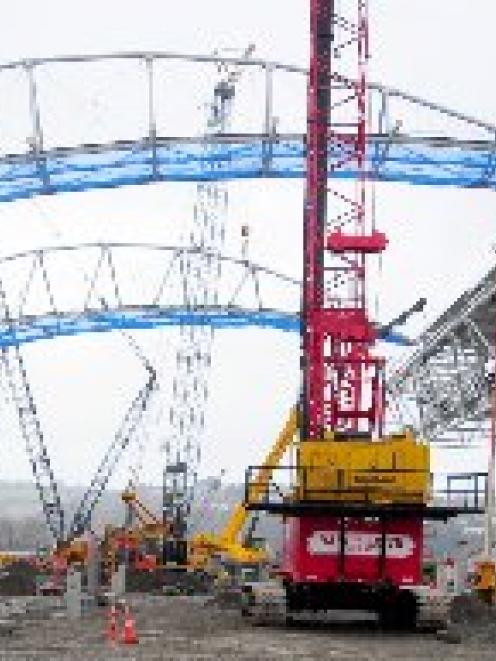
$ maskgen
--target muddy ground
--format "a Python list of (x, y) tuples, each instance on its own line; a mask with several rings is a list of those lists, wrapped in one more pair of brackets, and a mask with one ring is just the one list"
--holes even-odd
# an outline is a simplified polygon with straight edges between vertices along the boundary
[(377, 661), (410, 661), (414, 659), (480, 661), (495, 658), (496, 624), (486, 618), (477, 623), (460, 620), (456, 625), (462, 639), (458, 644), (444, 642), (427, 633), (403, 634), (382, 632), (372, 623), (351, 624), (299, 625), (288, 628), (252, 627), (234, 611), (221, 609), (203, 597), (164, 596), (156, 597), (137, 595), (128, 597), (140, 640), (137, 646), (113, 646), (105, 639), (106, 609), (90, 612), (75, 622), (68, 621), (64, 612), (38, 601), (24, 614), (24, 602), (14, 600), (8, 608), (13, 609), (16, 603), (20, 604), (18, 615), (10, 616), (19, 624), (12, 634), (0, 635), (0, 660), (30, 660), (125, 659), (204, 660), (234, 659), (238, 661), (266, 659)]

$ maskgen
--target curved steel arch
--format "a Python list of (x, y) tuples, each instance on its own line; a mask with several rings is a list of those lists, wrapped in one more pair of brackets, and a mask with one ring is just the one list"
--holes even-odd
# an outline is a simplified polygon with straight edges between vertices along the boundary
[(19, 346), (23, 344), (59, 337), (70, 336), (92, 333), (128, 330), (140, 330), (184, 325), (193, 326), (209, 326), (217, 330), (230, 329), (262, 328), (294, 333), (300, 333), (300, 321), (299, 316), (289, 312), (274, 310), (256, 310), (208, 307), (192, 310), (185, 307), (164, 308), (158, 307), (124, 307), (117, 310), (105, 312), (92, 311), (21, 318), (9, 327), (0, 324), (0, 347)]
[[(182, 138), (157, 137), (154, 148), (147, 139), (103, 145), (85, 145), (75, 148), (47, 150), (39, 153), (37, 162), (32, 155), (17, 155), (0, 158), (0, 202), (9, 202), (41, 195), (115, 188), (161, 182), (192, 182), (224, 179), (301, 178), (304, 174), (305, 152), (303, 135), (289, 136), (238, 135), (218, 140), (216, 154), (205, 150), (205, 141), (195, 141)], [(404, 183), (413, 185), (493, 188), (495, 183), (493, 141), (419, 140), (403, 136), (401, 141), (382, 136), (372, 136), (369, 141), (368, 161), (370, 177), (378, 181)], [(354, 179), (356, 173), (351, 166), (335, 172), (332, 176)], [(206, 162), (215, 158), (219, 167), (214, 170), (205, 167)]]
[[(0, 293), (8, 299), (14, 295), (18, 303), (16, 308), (10, 304), (8, 318), (0, 319), (0, 349), (58, 337), (121, 330), (146, 329), (186, 325), (207, 325), (217, 329), (245, 329), (249, 327), (262, 328), (294, 333), (300, 331), (299, 304), (301, 284), (299, 280), (245, 260), (209, 252), (197, 247), (163, 246), (144, 243), (119, 243), (115, 242), (58, 246), (20, 252), (0, 259)], [(181, 260), (197, 253), (223, 264), (224, 271), (229, 267), (229, 289), (221, 292), (220, 305), (198, 306), (192, 309), (176, 290), (167, 296), (163, 292), (168, 280), (181, 273)], [(119, 277), (128, 274), (121, 271), (120, 263), (131, 249), (135, 257), (141, 250), (146, 256), (145, 263), (150, 265), (150, 273), (145, 273), (146, 279), (151, 281), (150, 274), (155, 275), (155, 286), (150, 286), (145, 293), (149, 298), (137, 303), (133, 292), (123, 293)], [(56, 279), (63, 281), (75, 281), (84, 269), (83, 284), (77, 293), (80, 299), (68, 305), (58, 291)], [(270, 291), (277, 284), (292, 288), (293, 309), (288, 311), (277, 307), (277, 295)], [(381, 339), (397, 344), (411, 344), (401, 334), (390, 332)], [(251, 290), (252, 307), (241, 306), (239, 302), (243, 291)], [(151, 261), (152, 252), (160, 258), (160, 271)], [(31, 300), (36, 282), (42, 287)], [(63, 255), (71, 256), (61, 263), (55, 259)], [(84, 265), (78, 262), (76, 257), (87, 256)], [(16, 282), (15, 290), (10, 285), (9, 279)], [(23, 266), (24, 272), (15, 271), (17, 266)], [(46, 309), (40, 313), (39, 306), (44, 303)]]
[[(9, 72), (25, 72), (31, 129), (24, 138), (29, 147), (26, 152), (0, 155), (0, 201), (7, 202), (39, 195), (112, 188), (162, 181), (196, 181), (216, 179), (277, 178), (298, 178), (303, 176), (305, 164), (304, 136), (300, 133), (276, 132), (275, 123), (273, 76), (281, 73), (304, 78), (306, 71), (302, 68), (268, 61), (173, 53), (139, 52), (31, 59), (0, 65), (0, 77)], [(375, 180), (424, 185), (474, 187), (494, 187), (496, 172), (496, 127), (440, 105), (380, 84), (368, 86), (377, 103), (368, 141), (369, 176)], [(142, 138), (76, 146), (47, 148), (44, 139), (43, 107), (39, 99), (36, 74), (42, 69), (58, 65), (91, 64), (109, 62), (143, 62), (148, 78), (148, 93), (143, 95), (143, 109), (148, 117), (148, 130)], [(259, 131), (216, 136), (206, 139), (161, 134), (157, 127), (153, 80), (153, 66), (164, 61), (204, 64), (233, 63), (259, 72), (264, 81), (264, 92), (259, 104), (264, 119)], [(401, 133), (389, 108), (392, 102), (398, 100), (415, 108), (434, 113), (437, 122), (442, 122), (440, 130), (427, 137), (417, 128)], [(456, 122), (458, 126), (470, 129), (470, 139), (446, 133), (443, 122)], [(329, 147), (334, 159), (346, 154), (346, 140), (332, 142)], [(351, 166), (342, 168), (329, 175), (352, 178), (356, 174)], [(205, 166), (213, 160), (217, 163), (215, 168)]]
[(281, 273), (269, 267), (263, 266), (242, 258), (238, 258), (205, 250), (200, 246), (182, 246), (170, 244), (159, 244), (144, 242), (84, 242), (77, 244), (59, 245), (30, 249), (6, 255), (0, 257), (0, 266), (22, 259), (41, 255), (82, 251), (91, 249), (102, 250), (126, 249), (151, 251), (156, 252), (179, 254), (201, 254), (206, 258), (213, 258), (227, 264), (232, 264), (259, 273), (267, 274), (287, 283), (300, 286), (301, 282), (296, 278)]

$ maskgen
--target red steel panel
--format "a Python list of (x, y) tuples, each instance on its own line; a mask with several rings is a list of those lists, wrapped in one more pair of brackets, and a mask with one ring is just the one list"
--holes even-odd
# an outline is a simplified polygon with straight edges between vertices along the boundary
[(365, 254), (379, 253), (385, 250), (387, 244), (387, 240), (385, 234), (381, 232), (374, 231), (369, 235), (349, 235), (345, 234), (340, 231), (332, 232), (327, 238), (326, 247), (336, 253), (359, 251)]
[(382, 527), (379, 521), (371, 519), (349, 519), (345, 521), (345, 552), (343, 557), (341, 553), (341, 523), (339, 518), (323, 516), (290, 517), (285, 524), (285, 537), (283, 571), (293, 582), (329, 582), (342, 580), (353, 582), (375, 583), (387, 579), (397, 586), (419, 585), (422, 581), (423, 523), (420, 519), (393, 519), (385, 521), (384, 528), (386, 539), (386, 557), (381, 560)]

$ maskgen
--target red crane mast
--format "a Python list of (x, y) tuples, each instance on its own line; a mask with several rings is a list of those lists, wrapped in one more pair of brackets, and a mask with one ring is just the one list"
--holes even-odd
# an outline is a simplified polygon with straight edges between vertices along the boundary
[(431, 507), (430, 448), (407, 429), (383, 435), (384, 403), (384, 359), (371, 354), (376, 335), (366, 310), (366, 256), (383, 252), (387, 243), (385, 235), (375, 229), (367, 198), (367, 89), (368, 29), (367, 0), (310, 0), (311, 56), (307, 103), (307, 172), (304, 223), (304, 272), (302, 342), (302, 416), (300, 437), (296, 444), (296, 466), (288, 466), (292, 480), (288, 496), (280, 498), (284, 488), (267, 489), (263, 499), (251, 498), (247, 480), (246, 505), (251, 510), (263, 510), (284, 516), (284, 539), (280, 581), (245, 586), (244, 612), (263, 621), (267, 618), (290, 620), (304, 611), (327, 611), (339, 608), (376, 611), (385, 626), (413, 627), (417, 622), (446, 623), (449, 601), (444, 594), (429, 592), (423, 582), (423, 520), (428, 517), (445, 520), (459, 511), (454, 507)]
[[(365, 260), (367, 254), (380, 252), (386, 247), (386, 238), (367, 223), (366, 171), (367, 96), (366, 67), (368, 56), (368, 31), (367, 0), (353, 0), (342, 3), (337, 0), (310, 0), (311, 53), (307, 103), (307, 171), (304, 228), (304, 272), (302, 354), (302, 400), (303, 420), (302, 439), (318, 440), (329, 431), (347, 434), (382, 432), (383, 404), (383, 360), (370, 355), (369, 349), (376, 336), (366, 313)], [(328, 175), (345, 174), (353, 169), (358, 173), (353, 192), (348, 192), (352, 185), (344, 186), (342, 190), (328, 187)], [(346, 5), (347, 15), (338, 14), (339, 4)]]

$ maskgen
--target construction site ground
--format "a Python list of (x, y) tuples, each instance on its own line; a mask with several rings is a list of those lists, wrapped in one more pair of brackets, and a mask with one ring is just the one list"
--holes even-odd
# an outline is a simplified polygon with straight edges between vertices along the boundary
[(479, 618), (479, 614), (468, 608), (465, 619), (463, 611), (458, 613), (454, 627), (462, 639), (456, 643), (439, 640), (434, 633), (390, 633), (382, 631), (372, 623), (328, 623), (318, 625), (300, 624), (287, 628), (251, 626), (234, 610), (221, 608), (205, 597), (131, 595), (127, 599), (136, 620), (139, 643), (135, 645), (114, 644), (105, 639), (107, 609), (92, 609), (79, 620), (69, 620), (63, 609), (55, 608), (53, 602), (39, 597), (25, 612), (26, 598), (4, 600), (2, 605), (4, 616), (10, 611), (17, 611), (7, 619), (16, 623), (13, 633), (0, 633), (0, 660), (21, 660), (131, 659), (197, 660), (222, 659), (251, 660), (264, 659), (324, 659), (358, 661), (406, 661), (421, 659), (493, 660), (496, 641), (496, 623), (492, 616)]

